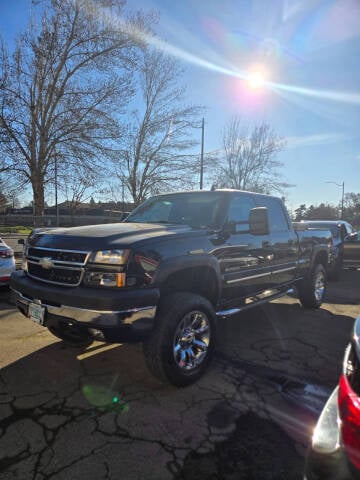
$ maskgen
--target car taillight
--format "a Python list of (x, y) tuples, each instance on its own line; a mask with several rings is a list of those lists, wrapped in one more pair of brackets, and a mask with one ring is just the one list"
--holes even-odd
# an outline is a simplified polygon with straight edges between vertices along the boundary
[(340, 377), (339, 385), (338, 400), (339, 414), (341, 422), (341, 431), (344, 447), (349, 459), (356, 468), (360, 469), (360, 398), (353, 390), (345, 374)]
[(13, 250), (9, 248), (0, 248), (0, 258), (9, 258), (13, 256), (14, 254)]

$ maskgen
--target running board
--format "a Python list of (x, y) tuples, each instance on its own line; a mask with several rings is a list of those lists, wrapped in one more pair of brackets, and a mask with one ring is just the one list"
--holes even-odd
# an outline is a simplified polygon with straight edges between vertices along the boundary
[(250, 297), (254, 300), (247, 304), (240, 307), (230, 309), (226, 310), (223, 310), (216, 312), (216, 316), (221, 318), (231, 316), (253, 307), (255, 305), (260, 305), (281, 297), (288, 295), (294, 294), (295, 290), (292, 288), (287, 290), (268, 297), (261, 299), (256, 299), (256, 297)]

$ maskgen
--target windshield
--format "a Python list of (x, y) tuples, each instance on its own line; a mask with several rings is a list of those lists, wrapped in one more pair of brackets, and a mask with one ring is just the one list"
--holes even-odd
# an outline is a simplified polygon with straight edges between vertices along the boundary
[(125, 222), (152, 223), (177, 224), (189, 225), (189, 226), (202, 228), (216, 225), (220, 205), (222, 197), (220, 193), (211, 192), (205, 193), (193, 192), (195, 193), (187, 193), (164, 195), (159, 196), (149, 199), (132, 212)]

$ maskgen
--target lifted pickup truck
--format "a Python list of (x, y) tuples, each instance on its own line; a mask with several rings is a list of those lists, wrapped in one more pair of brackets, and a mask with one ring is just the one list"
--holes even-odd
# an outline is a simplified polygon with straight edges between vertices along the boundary
[(168, 193), (152, 197), (137, 208), (122, 223), (37, 231), (29, 237), (24, 252), (23, 269), (13, 274), (11, 284), (17, 306), (24, 315), (47, 328), (55, 335), (67, 342), (83, 346), (89, 344), (94, 338), (109, 342), (143, 341), (145, 357), (150, 371), (163, 380), (181, 386), (194, 382), (204, 373), (214, 352), (216, 329), (224, 318), (296, 290), (304, 307), (317, 308), (322, 304), (326, 286), (326, 275), (331, 237), (329, 232), (312, 230), (295, 231), (283, 203), (276, 197), (235, 190)]

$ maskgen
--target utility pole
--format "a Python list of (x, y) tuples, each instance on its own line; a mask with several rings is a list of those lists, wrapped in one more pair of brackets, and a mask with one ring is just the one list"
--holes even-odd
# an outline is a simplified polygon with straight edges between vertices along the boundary
[(55, 169), (55, 199), (56, 217), (56, 227), (59, 227), (59, 215), (58, 196), (58, 180), (57, 161), (57, 157), (55, 154), (55, 165), (54, 163)]
[(200, 165), (200, 190), (204, 189), (203, 188), (203, 179), (204, 159), (204, 116), (202, 119), (201, 129), (202, 129), (201, 142), (201, 146)]

